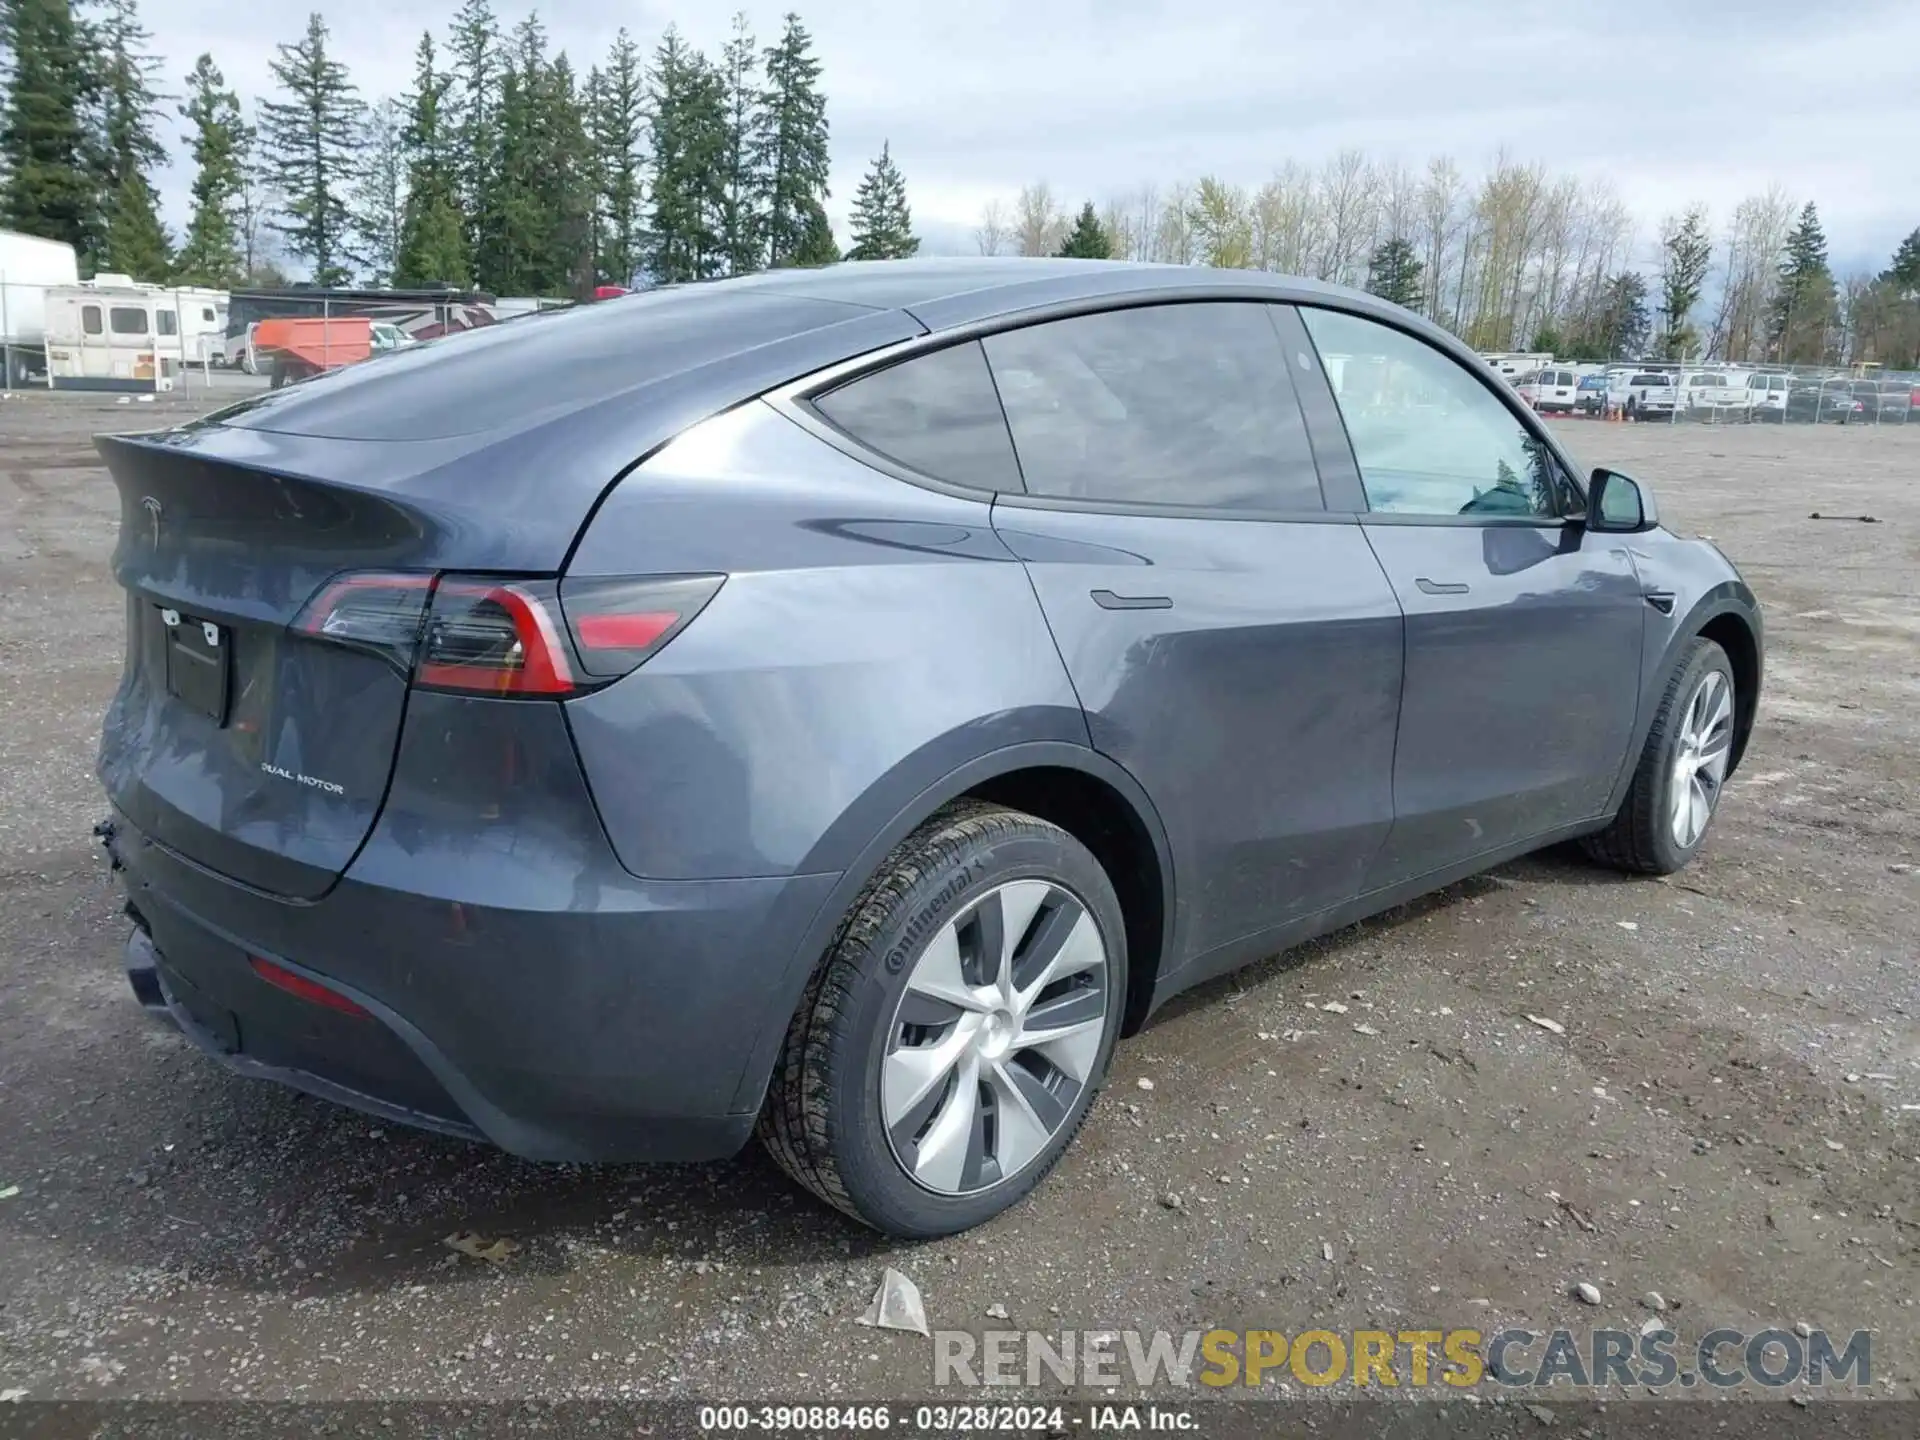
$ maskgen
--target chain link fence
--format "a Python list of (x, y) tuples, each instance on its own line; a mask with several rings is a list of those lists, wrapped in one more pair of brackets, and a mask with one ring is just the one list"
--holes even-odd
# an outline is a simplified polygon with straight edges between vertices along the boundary
[(1637, 366), (1620, 364), (1547, 366), (1508, 377), (1524, 399), (1546, 415), (1637, 423), (1732, 425), (1760, 423), (1887, 427), (1920, 426), (1920, 372), (1884, 370), (1876, 366), (1843, 367), (1723, 365), (1700, 363), (1651, 362)]

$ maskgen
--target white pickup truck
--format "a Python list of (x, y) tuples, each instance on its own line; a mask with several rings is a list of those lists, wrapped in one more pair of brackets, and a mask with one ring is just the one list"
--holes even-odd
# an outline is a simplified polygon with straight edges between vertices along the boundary
[(1679, 393), (1673, 373), (1656, 371), (1633, 371), (1622, 374), (1616, 373), (1610, 377), (1608, 399), (1610, 407), (1622, 413), (1629, 419), (1672, 418), (1679, 402)]
[(1752, 400), (1746, 386), (1735, 384), (1732, 376), (1719, 372), (1697, 372), (1686, 375), (1683, 390), (1683, 402), (1686, 418), (1694, 420), (1727, 421), (1742, 421), (1750, 419)]

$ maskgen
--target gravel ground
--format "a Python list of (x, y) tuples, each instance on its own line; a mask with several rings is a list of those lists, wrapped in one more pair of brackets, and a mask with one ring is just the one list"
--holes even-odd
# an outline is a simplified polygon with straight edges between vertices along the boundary
[[(130, 410), (101, 397), (28, 397), (0, 406), (0, 1182), (0, 1283), (0, 1389), (38, 1397), (910, 1396), (929, 1392), (928, 1342), (853, 1324), (887, 1263), (916, 1278), (935, 1327), (1356, 1328), (1641, 1325), (1644, 1291), (1667, 1296), (1685, 1343), (1713, 1324), (1873, 1330), (1875, 1394), (1920, 1396), (1916, 1178), (1920, 1178), (1920, 872), (1920, 619), (1915, 610), (1920, 432), (1568, 426), (1576, 450), (1653, 481), (1669, 525), (1710, 534), (1742, 567), (1768, 609), (1768, 686), (1754, 743), (1703, 856), (1671, 881), (1623, 880), (1558, 851), (1530, 858), (1187, 995), (1118, 1053), (1113, 1083), (1066, 1161), (1032, 1200), (971, 1236), (907, 1247), (859, 1231), (788, 1186), (756, 1150), (718, 1166), (644, 1169), (536, 1167), (460, 1142), (405, 1132), (279, 1089), (228, 1077), (135, 1007), (116, 965), (124, 924), (88, 830), (103, 806), (90, 770), (98, 720), (120, 667), (122, 608), (106, 571), (117, 511), (88, 435), (189, 414), (206, 400), (183, 394)], [(462, 1230), (519, 1244), (499, 1263), (453, 1254), (443, 1239)], [(1580, 1281), (1599, 1288), (1597, 1308), (1569, 1296)]]

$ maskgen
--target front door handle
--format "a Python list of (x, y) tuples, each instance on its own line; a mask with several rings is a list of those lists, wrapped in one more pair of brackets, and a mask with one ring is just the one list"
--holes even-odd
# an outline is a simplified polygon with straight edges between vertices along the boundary
[(1429, 595), (1457, 595), (1469, 593), (1469, 587), (1466, 583), (1450, 582), (1437, 582), (1425, 577), (1418, 577), (1415, 582), (1420, 591)]
[(1091, 592), (1092, 599), (1102, 608), (1112, 610), (1172, 609), (1173, 602), (1170, 597), (1157, 595), (1123, 596), (1106, 589), (1096, 589)]

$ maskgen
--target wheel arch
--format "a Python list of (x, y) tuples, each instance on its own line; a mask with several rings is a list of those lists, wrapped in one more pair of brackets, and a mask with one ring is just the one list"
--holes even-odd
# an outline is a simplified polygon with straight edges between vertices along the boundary
[(1746, 615), (1734, 607), (1718, 611), (1700, 623), (1692, 634), (1717, 643), (1728, 656), (1735, 679), (1735, 724), (1727, 773), (1730, 777), (1740, 764), (1756, 719), (1762, 668), (1759, 637)]
[(860, 892), (897, 845), (944, 806), (963, 798), (982, 798), (1060, 824), (1088, 847), (1112, 878), (1127, 928), (1129, 981), (1122, 1033), (1132, 1033), (1144, 1019), (1158, 974), (1173, 949), (1175, 902), (1173, 859), (1162, 824), (1146, 792), (1124, 768), (1087, 746), (1063, 741), (1034, 741), (999, 747), (954, 768), (899, 807), (852, 856), (777, 976), (735, 1093), (734, 1111), (756, 1108), (764, 1096), (788, 1024), (807, 984)]
[(1755, 721), (1764, 668), (1763, 630), (1759, 609), (1750, 589), (1740, 580), (1727, 580), (1710, 588), (1668, 629), (1666, 639), (1642, 677), (1638, 717), (1605, 813), (1613, 815), (1624, 801), (1659, 706), (1663, 686), (1686, 646), (1699, 637), (1712, 640), (1726, 652), (1734, 671), (1736, 708), (1733, 747), (1727, 774), (1732, 775), (1742, 759)]

